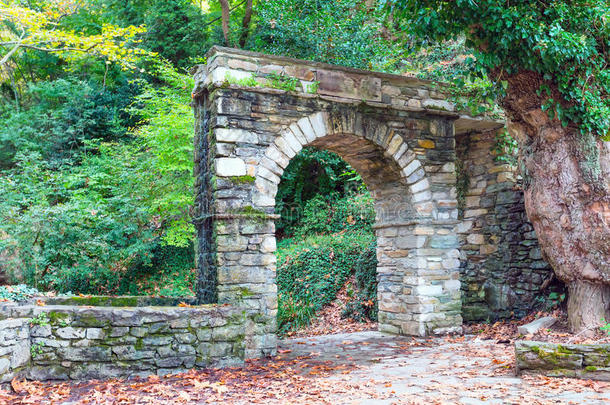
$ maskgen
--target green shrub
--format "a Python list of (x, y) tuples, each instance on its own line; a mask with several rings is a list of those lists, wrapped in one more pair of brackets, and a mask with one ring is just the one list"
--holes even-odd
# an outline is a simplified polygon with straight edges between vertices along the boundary
[(358, 258), (355, 263), (355, 270), (354, 275), (356, 288), (353, 295), (354, 299), (347, 304), (342, 316), (356, 320), (361, 322), (367, 320), (377, 321), (378, 308), (377, 301), (377, 264), (375, 244), (373, 242)]
[(368, 194), (362, 194), (348, 195), (342, 198), (336, 195), (325, 197), (320, 194), (306, 202), (303, 217), (294, 229), (294, 233), (295, 237), (302, 238), (308, 235), (317, 234), (325, 234), (334, 233), (342, 231), (372, 233), (372, 226), (375, 220), (375, 215), (372, 198)]
[(193, 287), (195, 286), (197, 274), (194, 257), (194, 248), (192, 244), (188, 246), (182, 247), (167, 245), (160, 245), (155, 248), (152, 253), (153, 257), (150, 265), (139, 267), (129, 274), (129, 284), (124, 287), (122, 293), (133, 295), (140, 295), (144, 294), (166, 296), (190, 296), (194, 295)]
[(276, 211), (281, 217), (276, 226), (278, 236), (294, 237), (296, 231), (300, 226), (304, 208), (309, 200), (320, 195), (337, 199), (348, 194), (366, 194), (366, 188), (362, 180), (342, 158), (333, 152), (306, 147), (292, 159), (283, 174), (276, 197)]
[(8, 286), (0, 286), (0, 301), (4, 300), (15, 301), (24, 301), (32, 297), (40, 294), (39, 291), (24, 284)]
[(375, 240), (374, 235), (367, 233), (357, 233), (353, 232), (310, 237), (301, 241), (287, 239), (279, 242), (278, 253), (277, 281), (278, 289), (278, 327), (281, 334), (308, 325), (316, 312), (335, 299), (338, 291), (345, 285), (350, 276), (354, 273), (357, 263), (364, 263), (368, 261), (361, 256), (374, 255), (375, 247)]

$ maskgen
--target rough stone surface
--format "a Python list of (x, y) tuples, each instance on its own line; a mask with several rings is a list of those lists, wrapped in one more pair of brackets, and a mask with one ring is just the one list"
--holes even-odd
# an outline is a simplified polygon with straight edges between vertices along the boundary
[(610, 381), (610, 344), (560, 344), (532, 341), (515, 341), (515, 348), (517, 374), (543, 374), (549, 376), (556, 376), (572, 377)]
[[(29, 332), (29, 325), (25, 319), (20, 319), (8, 318), (0, 321), (0, 383), (9, 381), (14, 377), (21, 374), (27, 367), (30, 355)], [(0, 312), (0, 319), (4, 314)]]
[(462, 263), (460, 269), (460, 278), (462, 282), (462, 315), (465, 320), (489, 320), (506, 317), (525, 315), (532, 307), (540, 293), (553, 279), (553, 271), (542, 257), (535, 232), (526, 215), (523, 200), (523, 192), (518, 181), (517, 168), (494, 159), (495, 131), (456, 135), (458, 163), (457, 169), (458, 173), (459, 217), (461, 221), (456, 228), (461, 238)]
[[(251, 340), (254, 330), (252, 320), (241, 307), (211, 305), (187, 307), (119, 307), (110, 306), (98, 307), (59, 305), (36, 306), (33, 302), (22, 305), (7, 303), (0, 307), (0, 315), (8, 317), (0, 322), (0, 382), (9, 381), (18, 374), (37, 380), (56, 379), (84, 379), (118, 377), (128, 377), (132, 375), (164, 374), (194, 367), (222, 366), (242, 363), (246, 355), (246, 341)], [(43, 319), (42, 324), (32, 324), (32, 319)], [(129, 301), (129, 298), (115, 297), (115, 301)]]
[(542, 329), (547, 328), (553, 325), (557, 320), (555, 317), (543, 317), (533, 321), (529, 323), (518, 327), (518, 332), (523, 335), (533, 334)]

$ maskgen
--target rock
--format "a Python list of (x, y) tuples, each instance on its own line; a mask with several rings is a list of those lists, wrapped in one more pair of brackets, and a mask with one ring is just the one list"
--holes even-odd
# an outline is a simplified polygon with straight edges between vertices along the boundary
[(66, 327), (64, 328), (60, 328), (56, 329), (55, 333), (59, 338), (66, 339), (81, 339), (85, 337), (86, 333), (86, 329), (80, 328)]
[(8, 371), (10, 371), (9, 370), (11, 363), (9, 359), (4, 358), (0, 358), (0, 376)]
[(518, 332), (522, 335), (528, 335), (533, 334), (537, 332), (541, 329), (548, 328), (557, 322), (557, 318), (548, 316), (550, 317), (545, 317), (539, 318), (527, 324), (518, 327)]
[(246, 176), (246, 168), (245, 163), (242, 159), (238, 158), (218, 158), (216, 161), (217, 166), (216, 169), (216, 175), (226, 177), (233, 176)]

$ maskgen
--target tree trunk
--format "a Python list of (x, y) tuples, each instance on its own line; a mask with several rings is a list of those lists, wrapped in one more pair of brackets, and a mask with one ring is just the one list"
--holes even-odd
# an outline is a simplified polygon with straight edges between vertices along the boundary
[(509, 129), (519, 143), (519, 156), (524, 182), (525, 208), (537, 234), (544, 257), (553, 268), (557, 276), (569, 286), (569, 317), (572, 330), (576, 332), (598, 325), (609, 309), (608, 291), (610, 279), (610, 144), (594, 137), (582, 135), (576, 125), (562, 126), (558, 119), (552, 119), (541, 108), (545, 100), (543, 96), (537, 96), (536, 92), (543, 83), (552, 89), (551, 97), (558, 101), (562, 99), (552, 82), (544, 81), (540, 74), (523, 71), (503, 78), (508, 81), (507, 95), (502, 102), (507, 114)]
[(610, 322), (606, 309), (610, 303), (610, 286), (606, 285), (594, 284), (583, 281), (575, 281), (568, 284), (568, 319), (571, 330), (580, 331), (590, 328), (598, 328), (602, 323), (603, 318), (606, 322)]
[(230, 6), (228, 0), (220, 0), (222, 21), (222, 28), (223, 34), (225, 41), (226, 46), (232, 46), (229, 40), (230, 34), (229, 28), (230, 18)]

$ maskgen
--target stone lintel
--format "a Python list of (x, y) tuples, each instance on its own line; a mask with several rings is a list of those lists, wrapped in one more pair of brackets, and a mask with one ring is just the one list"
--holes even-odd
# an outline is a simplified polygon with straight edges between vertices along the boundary
[[(398, 75), (364, 70), (280, 56), (270, 55), (230, 48), (214, 46), (206, 53), (207, 65), (196, 65), (191, 71), (195, 77), (195, 87), (193, 91), (195, 95), (206, 89), (229, 86), (233, 87), (246, 88), (250, 91), (282, 94), (286, 91), (273, 88), (263, 78), (271, 74), (278, 74), (299, 79), (299, 83), (293, 94), (307, 98), (320, 97), (332, 102), (366, 104), (373, 107), (389, 108), (402, 111), (421, 112), (431, 115), (448, 117), (458, 120), (455, 129), (457, 133), (461, 133), (495, 129), (503, 126), (505, 121), (485, 116), (473, 117), (465, 111), (456, 111), (455, 103), (448, 101), (447, 84)], [(227, 82), (227, 74), (238, 81), (251, 77), (258, 78), (259, 85), (255, 87)], [(314, 82), (318, 83), (315, 93), (308, 91), (307, 86)]]

